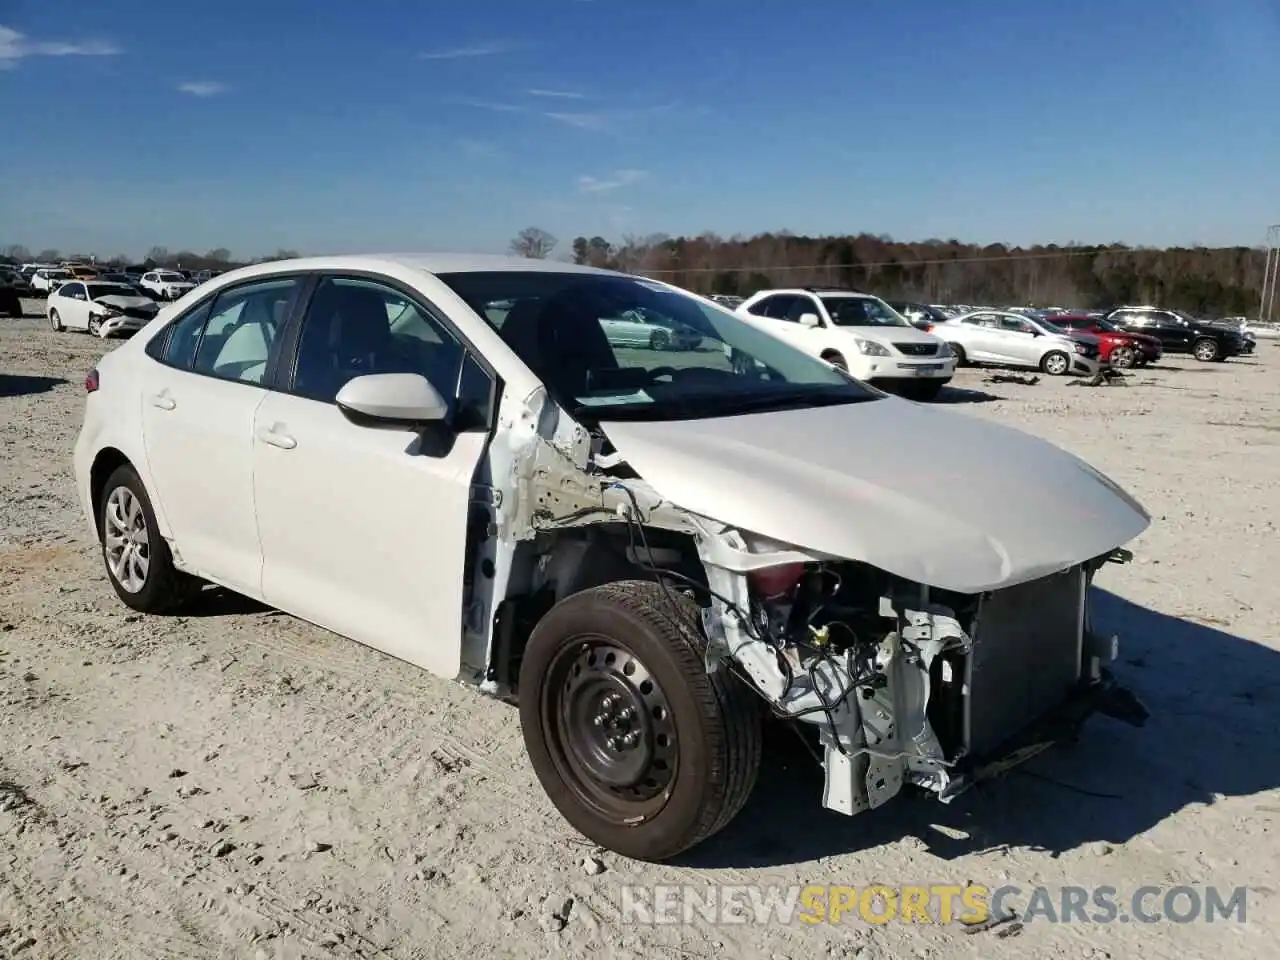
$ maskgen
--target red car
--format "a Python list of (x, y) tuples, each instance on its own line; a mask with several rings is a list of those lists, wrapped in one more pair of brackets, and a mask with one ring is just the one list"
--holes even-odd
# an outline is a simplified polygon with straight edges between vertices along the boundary
[(1087, 333), (1097, 337), (1100, 342), (1100, 361), (1116, 368), (1138, 367), (1159, 361), (1163, 351), (1161, 341), (1155, 337), (1120, 330), (1104, 319), (1075, 314), (1053, 315), (1049, 321), (1069, 332)]

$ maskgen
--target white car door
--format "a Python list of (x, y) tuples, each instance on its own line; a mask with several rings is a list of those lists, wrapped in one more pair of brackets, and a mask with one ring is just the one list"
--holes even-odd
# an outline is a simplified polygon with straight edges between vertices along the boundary
[(274, 328), (303, 287), (300, 277), (273, 277), (227, 288), (178, 317), (150, 355), (159, 362), (149, 364), (142, 383), (144, 441), (148, 466), (155, 483), (154, 498), (173, 532), (175, 550), (185, 563), (206, 578), (252, 597), (260, 597), (262, 556), (254, 505), (252, 465), (254, 413), (268, 394), (262, 383), (274, 337)]
[[(492, 381), (445, 326), (395, 288), (368, 279), (327, 277), (319, 283), (301, 326), (293, 378), (268, 396), (256, 412), (252, 450), (254, 490), (263, 554), (262, 593), (265, 601), (321, 626), (451, 679), (460, 671), (466, 537), (472, 480), (488, 441), (487, 414), (479, 415), (474, 429), (450, 430), (443, 425), (421, 436), (408, 430), (352, 423), (333, 401), (339, 389), (354, 375), (381, 372), (415, 372), (423, 374), (451, 404), (451, 417), (473, 407), (457, 398), (484, 395), (482, 405), (491, 405)], [(403, 309), (388, 309), (396, 300), (416, 313), (415, 323), (405, 322)]]
[(62, 327), (73, 330), (82, 330), (87, 328), (88, 317), (87, 306), (87, 296), (83, 284), (74, 282), (65, 284), (59, 289), (49, 294), (48, 307), (50, 314), (56, 312)]

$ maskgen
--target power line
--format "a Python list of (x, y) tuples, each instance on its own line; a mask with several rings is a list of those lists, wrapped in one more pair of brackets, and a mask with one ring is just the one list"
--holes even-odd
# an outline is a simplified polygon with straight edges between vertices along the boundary
[(1121, 254), (1139, 252), (1132, 250), (1068, 250), (1051, 253), (1034, 253), (1014, 254), (998, 257), (984, 257), (980, 256), (911, 260), (900, 260), (846, 264), (833, 262), (799, 265), (728, 267), (704, 267), (642, 271), (647, 275), (760, 272), (769, 273), (792, 271), (841, 269), (848, 270), (854, 269), (980, 263), (998, 263), (1019, 262), (1099, 255), (1110, 253)]

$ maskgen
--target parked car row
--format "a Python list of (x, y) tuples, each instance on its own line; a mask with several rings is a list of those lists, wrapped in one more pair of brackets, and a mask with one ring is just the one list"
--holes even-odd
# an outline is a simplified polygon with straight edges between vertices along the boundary
[(143, 265), (114, 268), (68, 261), (60, 264), (34, 263), (24, 264), (14, 272), (27, 286), (30, 296), (48, 296), (64, 284), (73, 281), (123, 283), (131, 286), (152, 299), (166, 301), (175, 300), (197, 286), (220, 275), (222, 271), (213, 270), (191, 271), (150, 267)]

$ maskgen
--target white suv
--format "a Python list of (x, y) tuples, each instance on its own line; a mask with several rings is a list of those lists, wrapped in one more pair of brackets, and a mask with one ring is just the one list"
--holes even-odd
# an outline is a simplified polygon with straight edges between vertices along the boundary
[(856, 378), (890, 388), (913, 399), (933, 400), (954, 374), (956, 362), (946, 341), (918, 329), (879, 298), (862, 292), (840, 289), (801, 288), (759, 291), (735, 310), (739, 316), (818, 357), (850, 372)]
[(153, 270), (144, 274), (139, 284), (141, 288), (159, 298), (165, 300), (176, 300), (197, 286), (183, 275), (174, 271), (160, 270)]

